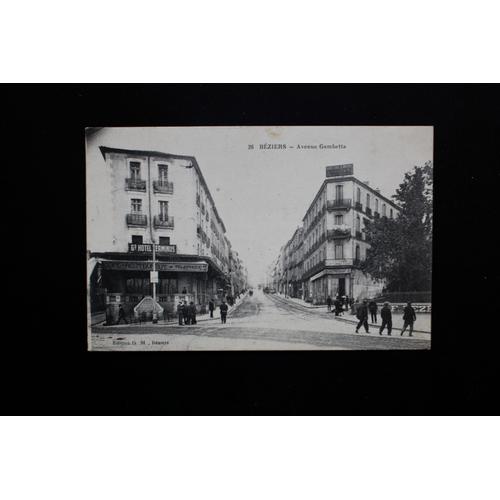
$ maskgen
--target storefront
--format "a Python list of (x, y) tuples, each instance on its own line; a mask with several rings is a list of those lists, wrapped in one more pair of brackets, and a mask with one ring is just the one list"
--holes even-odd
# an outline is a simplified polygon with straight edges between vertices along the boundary
[[(213, 297), (217, 302), (224, 295), (227, 278), (209, 258), (201, 258), (197, 256), (174, 256), (159, 256), (155, 266), (159, 279), (156, 290), (157, 301), (165, 312), (166, 316), (171, 316), (175, 314), (176, 308), (180, 300), (194, 302), (199, 313), (207, 311), (208, 301)], [(145, 297), (153, 295), (153, 286), (150, 280), (150, 273), (153, 269), (153, 260), (145, 260), (143, 256), (135, 256), (128, 253), (121, 254), (93, 254), (98, 262), (90, 278), (91, 297), (96, 295), (93, 285), (97, 281), (95, 276), (99, 274), (99, 290), (103, 293), (107, 312), (114, 318), (120, 303), (127, 316), (133, 316), (135, 306)]]

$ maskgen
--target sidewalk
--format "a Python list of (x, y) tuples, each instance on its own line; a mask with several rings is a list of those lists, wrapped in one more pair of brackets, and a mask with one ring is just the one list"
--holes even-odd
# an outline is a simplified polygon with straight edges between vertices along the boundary
[[(120, 326), (122, 327), (148, 325), (147, 326), (161, 326), (178, 324), (178, 319), (176, 315), (168, 320), (164, 320), (163, 317), (159, 317), (156, 325), (154, 325), (150, 320), (142, 323), (130, 323), (126, 324), (122, 323), (119, 325), (110, 325), (114, 327)], [(220, 320), (220, 310), (217, 306), (213, 313), (213, 318), (210, 318), (210, 313), (198, 314), (196, 316), (197, 323), (199, 322)], [(104, 326), (105, 318), (105, 313), (103, 312), (98, 314), (92, 315), (91, 320), (91, 326)], [(244, 297), (236, 299), (233, 306), (229, 306), (228, 315), (229, 318), (242, 301)], [(127, 318), (128, 322), (129, 318)]]
[[(360, 321), (349, 311), (343, 311), (342, 315), (336, 317), (334, 313), (328, 313), (326, 305), (311, 306), (311, 305), (302, 300), (288, 297), (286, 298), (280, 294), (273, 294), (276, 298), (301, 306), (306, 310), (317, 313), (323, 317), (330, 316), (336, 320), (356, 325)], [(418, 313), (413, 332), (415, 332), (431, 334), (431, 313)], [(401, 314), (392, 313), (392, 320), (393, 330), (401, 331), (404, 323)], [(369, 328), (378, 331), (381, 325), (380, 308), (377, 314), (377, 323), (368, 322)], [(365, 331), (362, 327), (359, 331)], [(387, 330), (386, 328), (383, 333), (386, 334)], [(407, 328), (405, 335), (407, 334), (408, 330)]]

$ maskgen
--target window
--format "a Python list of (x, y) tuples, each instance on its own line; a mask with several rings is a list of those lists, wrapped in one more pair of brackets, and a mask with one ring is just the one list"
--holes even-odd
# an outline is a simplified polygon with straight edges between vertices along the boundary
[(393, 210), (391, 207), (390, 212), (390, 217), (392, 220), (393, 216)]
[(385, 218), (386, 214), (386, 206), (384, 203), (382, 206), (382, 214)]
[(375, 211), (378, 212), (379, 208), (379, 200), (377, 199), (375, 199)]
[(343, 259), (343, 245), (341, 244), (336, 244), (335, 247), (335, 259)]
[(164, 279), (160, 278), (159, 281), (159, 293), (162, 294), (173, 294), (178, 293), (178, 283), (177, 279)]
[(141, 235), (132, 235), (132, 243), (135, 244), (142, 244), (143, 242), (143, 236)]
[[(159, 244), (162, 245), (170, 245), (170, 237), (159, 236)], [(142, 237), (141, 238), (142, 240)]]
[(161, 184), (167, 183), (168, 179), (168, 166), (163, 164), (159, 165), (158, 166), (158, 177)]
[(370, 196), (367, 192), (366, 197), (366, 204), (367, 208), (370, 208)]
[(338, 200), (342, 200), (343, 198), (343, 186), (341, 185), (337, 185), (336, 188), (336, 199)]
[(167, 221), (168, 217), (168, 202), (166, 201), (159, 201), (159, 216), (161, 221)]
[(356, 245), (355, 252), (355, 256), (356, 260), (360, 260), (360, 249), (359, 245)]
[(135, 161), (131, 161), (129, 165), (130, 165), (130, 176), (132, 180), (140, 180), (140, 162)]
[(141, 295), (149, 295), (151, 292), (151, 287), (150, 283), (149, 278), (130, 278), (126, 280), (126, 293), (129, 293)]
[(359, 232), (361, 231), (360, 226), (360, 219), (359, 214), (356, 218), (356, 231)]
[(142, 200), (140, 199), (132, 199), (131, 202), (132, 213), (141, 213), (142, 211)]
[(335, 224), (338, 225), (342, 225), (343, 223), (343, 215), (335, 215)]
[(359, 203), (361, 202), (361, 192), (359, 187), (358, 186), (357, 191), (356, 201)]

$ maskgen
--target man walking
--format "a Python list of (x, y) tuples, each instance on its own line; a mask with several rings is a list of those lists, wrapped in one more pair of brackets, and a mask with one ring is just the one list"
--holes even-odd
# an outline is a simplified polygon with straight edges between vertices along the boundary
[(209, 304), (210, 318), (213, 318), (213, 314), (215, 306), (214, 301), (211, 299), (210, 298)]
[(327, 306), (327, 312), (331, 312), (332, 304), (332, 300), (330, 296), (328, 296), (326, 300)]
[(180, 301), (177, 306), (178, 323), (181, 327), (183, 324), (184, 312), (184, 308), (183, 303), (184, 302)]
[(369, 333), (368, 322), (368, 311), (367, 300), (363, 300), (363, 303), (358, 306), (357, 313), (357, 318), (359, 321), (355, 331), (357, 333), (359, 333), (359, 329), (362, 325), (367, 333)]
[(401, 333), (401, 337), (408, 326), (409, 326), (409, 337), (414, 336), (412, 335), (413, 329), (413, 325), (416, 319), (416, 316), (415, 311), (412, 306), (410, 302), (408, 302), (407, 305), (404, 310), (403, 317), (404, 324)]
[(183, 300), (183, 316), (185, 326), (190, 324), (190, 314), (189, 305), (186, 299), (184, 302)]
[(120, 303), (119, 307), (118, 318), (117, 324), (120, 324), (120, 321), (123, 319), (126, 325), (128, 322), (126, 318), (125, 311)]
[(381, 310), (381, 314), (382, 323), (380, 328), (379, 333), (381, 336), (385, 327), (387, 327), (388, 335), (389, 336), (391, 336), (392, 326), (392, 316), (391, 307), (390, 307), (388, 302), (385, 302)]
[(377, 303), (373, 300), (372, 299), (369, 303), (368, 307), (370, 312), (371, 318), (371, 322), (373, 323), (377, 323), (377, 312), (378, 308)]
[(224, 324), (226, 323), (226, 320), (228, 308), (227, 304), (223, 301), (220, 306), (221, 323)]

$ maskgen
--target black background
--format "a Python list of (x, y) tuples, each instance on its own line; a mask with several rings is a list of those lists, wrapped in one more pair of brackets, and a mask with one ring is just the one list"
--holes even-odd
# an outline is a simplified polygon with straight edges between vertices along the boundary
[[(491, 413), (496, 402), (498, 365), (495, 343), (499, 333), (497, 293), (490, 287), (497, 282), (498, 202), (490, 188), (498, 187), (499, 87), (491, 85), (19, 85), (1, 87), (5, 103), (13, 112), (13, 118), (2, 117), (4, 130), (14, 134), (7, 147), (15, 152), (15, 168), (9, 170), (20, 191), (16, 200), (21, 208), (18, 226), (23, 244), (23, 279), (16, 278), (18, 304), (28, 297), (25, 307), (16, 308), (15, 325), (4, 330), (14, 345), (4, 349), (3, 359), (15, 366), (4, 380), (4, 397), (9, 398), (11, 413), (56, 414), (476, 414)], [(86, 309), (85, 174), (85, 126), (188, 126), (192, 125), (434, 125), (435, 204), (432, 351), (209, 352), (87, 352)], [(6, 267), (17, 270), (15, 249)]]

